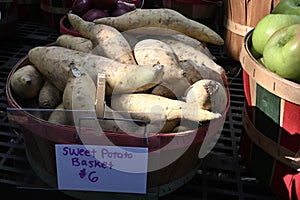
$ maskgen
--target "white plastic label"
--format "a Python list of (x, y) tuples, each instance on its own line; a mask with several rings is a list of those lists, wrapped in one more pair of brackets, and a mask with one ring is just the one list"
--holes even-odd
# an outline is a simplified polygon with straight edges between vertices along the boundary
[(134, 193), (138, 193), (145, 194), (146, 192), (147, 173), (148, 155), (148, 148), (111, 146), (88, 145), (62, 144), (55, 144), (56, 154), (57, 175), (58, 185), (58, 189), (63, 190), (77, 190), (96, 191), (111, 192)]

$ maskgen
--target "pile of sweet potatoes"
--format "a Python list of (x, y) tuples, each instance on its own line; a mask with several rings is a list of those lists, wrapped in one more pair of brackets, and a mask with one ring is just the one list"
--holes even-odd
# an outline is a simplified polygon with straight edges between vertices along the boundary
[[(36, 102), (32, 104), (22, 104), (23, 107), (33, 107), (51, 110), (47, 115), (40, 115), (40, 117), (52, 123), (64, 125), (77, 125), (82, 117), (101, 118), (109, 118), (109, 120), (99, 122), (102, 129), (108, 130), (130, 132), (137, 132), (141, 129), (135, 122), (128, 125), (126, 121), (112, 119), (131, 119), (147, 124), (147, 132), (175, 132), (191, 129), (188, 125), (192, 123), (198, 124), (219, 118), (224, 114), (228, 102), (227, 81), (224, 69), (215, 62), (215, 58), (203, 44), (208, 42), (217, 45), (223, 45), (223, 40), (219, 35), (204, 25), (184, 17), (175, 11), (167, 9), (138, 9), (123, 16), (103, 18), (89, 22), (74, 14), (69, 13), (68, 18), (70, 22), (82, 36), (60, 35), (52, 45), (35, 47), (27, 53), (30, 64), (20, 67), (11, 77), (10, 85), (17, 99), (21, 99), (25, 102)], [(85, 126), (94, 126), (86, 122)], [(124, 23), (119, 28), (120, 20)], [(182, 121), (186, 122), (184, 127)]]

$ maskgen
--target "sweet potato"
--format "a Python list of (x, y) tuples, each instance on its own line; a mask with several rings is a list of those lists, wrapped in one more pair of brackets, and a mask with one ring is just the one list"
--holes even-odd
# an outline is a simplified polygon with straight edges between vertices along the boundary
[[(72, 110), (71, 115), (66, 116), (72, 119), (73, 124), (77, 126), (90, 128), (94, 129), (95, 133), (98, 134), (105, 130), (113, 131), (118, 132), (139, 133), (139, 134), (144, 132), (144, 128), (138, 126), (132, 122), (123, 121), (117, 119), (124, 119), (124, 117), (117, 112), (115, 112), (108, 106), (102, 102), (104, 107), (105, 107), (103, 116), (97, 116), (97, 111), (95, 106), (96, 98), (96, 87), (92, 79), (82, 70), (75, 72), (79, 75), (75, 77), (71, 72), (69, 75), (68, 81), (63, 94), (63, 102), (64, 108), (68, 110)], [(95, 120), (99, 117), (99, 120)]]
[(38, 97), (39, 108), (52, 109), (54, 109), (61, 103), (62, 99), (62, 92), (56, 88), (54, 84), (52, 84), (52, 82), (46, 79), (41, 89), (40, 90)]
[(209, 57), (214, 60), (216, 60), (216, 57), (214, 57), (206, 45), (206, 42), (202, 42), (195, 39), (179, 32), (170, 31), (169, 29), (162, 28), (144, 27), (146, 28), (141, 28), (127, 31), (121, 33), (128, 33), (135, 34), (137, 38), (146, 39), (157, 39), (164, 42), (168, 44), (179, 43), (183, 43), (183, 45), (188, 45), (205, 54)]
[(140, 41), (135, 45), (134, 50), (134, 56), (136, 60), (139, 65), (143, 65), (153, 63), (161, 64), (165, 67), (164, 68), (163, 82), (168, 82), (173, 79), (178, 79), (183, 78), (183, 74), (184, 72), (179, 66), (179, 61), (176, 55), (172, 49), (171, 50), (170, 46), (165, 43), (155, 39), (145, 39)]
[(174, 39), (185, 44), (189, 45), (202, 52), (214, 60), (216, 60), (216, 57), (212, 55), (212, 54), (208, 48), (206, 42), (201, 42), (184, 34), (173, 34), (170, 39)]
[(130, 41), (132, 47), (132, 49), (134, 44), (141, 40), (148, 39), (156, 39), (164, 42), (168, 44), (173, 43), (183, 43), (183, 45), (188, 45), (205, 54), (210, 58), (214, 60), (216, 60), (216, 58), (210, 51), (207, 46), (206, 42), (202, 42), (180, 32), (165, 28), (157, 27), (143, 27), (141, 28), (140, 28), (129, 30), (122, 32), (121, 32), (124, 37), (129, 41)]
[(188, 103), (181, 101), (167, 98), (156, 95), (143, 93), (136, 93), (134, 94), (124, 94), (116, 95), (112, 96), (111, 103), (111, 108), (114, 110), (130, 112), (131, 118), (137, 119), (144, 120), (149, 123), (155, 121), (163, 121), (177, 119), (185, 119), (198, 122), (210, 120), (215, 119), (221, 117), (221, 114), (211, 112), (207, 110), (201, 109)]
[[(96, 99), (96, 88), (95, 84), (88, 74), (83, 70), (79, 70), (76, 68), (69, 74), (67, 84), (64, 91), (63, 96), (63, 102), (64, 108), (68, 110), (73, 110), (68, 115), (69, 118), (72, 119), (72, 124), (76, 125), (78, 129), (85, 130), (82, 128), (89, 128), (94, 130), (95, 134), (101, 134), (105, 130), (119, 131), (121, 130), (115, 122), (114, 120), (98, 121), (97, 118), (98, 118), (95, 105)], [(81, 134), (81, 138), (84, 142), (84, 131), (82, 136)], [(110, 110), (110, 108), (106, 107), (106, 110)]]
[(93, 45), (91, 41), (92, 40), (87, 39), (82, 37), (69, 35), (67, 34), (62, 34), (64, 35), (60, 35), (56, 40), (56, 45), (67, 48), (80, 51), (87, 53), (91, 53), (93, 49)]
[(198, 69), (198, 67), (192, 62), (194, 61), (188, 60), (181, 60), (180, 62), (179, 60), (179, 65), (184, 72), (185, 72), (184, 75), (185, 79), (189, 82), (188, 83), (192, 84), (204, 78), (202, 76)]
[[(157, 37), (168, 37), (172, 35), (178, 34), (182, 34), (181, 32), (164, 27), (158, 27), (146, 26), (142, 26), (134, 29), (130, 29), (123, 31), (120, 32), (123, 34), (129, 34), (133, 35), (138, 38), (145, 39), (149, 39), (153, 38), (154, 39)], [(194, 40), (198, 41), (199, 40), (194, 39)]]
[(207, 26), (191, 19), (187, 18), (178, 12), (174, 10), (165, 8), (161, 8), (157, 9), (137, 9), (135, 10), (116, 17), (107, 17), (94, 20), (95, 24), (104, 24), (109, 25), (114, 27), (120, 31), (124, 31), (141, 27), (161, 27), (170, 29), (178, 31), (198, 40), (210, 43), (217, 45), (223, 45), (224, 41), (220, 35)]
[(178, 132), (182, 132), (186, 131), (191, 130), (189, 127), (183, 126), (177, 126), (170, 132), (174, 133)]
[(145, 121), (142, 120), (145, 123), (141, 123), (141, 120), (142, 119), (132, 118), (131, 113), (126, 112), (122, 111), (112, 110), (110, 107), (106, 106), (105, 118), (108, 119), (113, 119), (113, 121), (110, 121), (107, 125), (106, 121), (108, 121), (108, 120), (101, 122), (101, 127), (105, 130), (109, 130), (128, 133), (128, 134), (132, 134), (135, 136), (144, 137), (145, 135), (144, 134), (165, 133), (171, 132), (174, 128), (180, 121), (180, 119), (176, 119), (163, 121), (153, 121), (149, 122)]
[(227, 93), (226, 89), (221, 83), (214, 80), (207, 79), (203, 79), (196, 82), (187, 89), (185, 97), (185, 101), (191, 105), (195, 105), (200, 109), (210, 110), (214, 112), (220, 113), (224, 113), (225, 110), (228, 102)]
[(138, 41), (139, 43), (139, 39), (135, 36), (137, 35), (132, 34), (129, 32), (121, 32), (121, 33), (128, 42), (131, 48), (132, 50)]
[(212, 59), (205, 54), (190, 46), (182, 43), (169, 43), (169, 44), (175, 53), (181, 61), (184, 60), (188, 60), (193, 61), (194, 65), (200, 73), (201, 74), (203, 78), (216, 80), (226, 85), (227, 85), (227, 78), (225, 70)]
[(202, 42), (186, 35), (184, 34), (176, 33), (178, 34), (173, 34), (169, 37), (167, 38), (178, 41), (179, 42), (181, 42), (185, 44), (189, 45), (193, 47), (197, 47), (197, 46), (201, 45)]
[(179, 124), (175, 127), (173, 129), (171, 132), (174, 133), (178, 132), (182, 132), (190, 130), (194, 130), (198, 128), (200, 128), (198, 127), (202, 125), (193, 121), (187, 120), (181, 120), (181, 123)]
[(19, 98), (28, 99), (33, 98), (38, 96), (39, 91), (43, 85), (44, 79), (42, 75), (37, 69), (35, 66), (31, 65), (25, 65), (15, 71), (11, 78), (10, 84), (13, 90)]
[(185, 61), (179, 61), (179, 65), (182, 70), (184, 71), (183, 76), (185, 78), (178, 79), (168, 83), (159, 84), (152, 89), (151, 93), (155, 95), (163, 96), (168, 98), (177, 99), (182, 99), (185, 93), (185, 90), (191, 86), (194, 83), (199, 80), (203, 79), (203, 78), (192, 62), (193, 61), (187, 60), (183, 60)]
[(94, 47), (93, 51), (95, 54), (107, 57), (122, 63), (131, 64), (135, 64), (134, 58), (132, 54), (132, 50), (128, 42), (124, 37), (118, 30), (113, 27), (107, 25), (99, 24), (95, 24), (91, 22), (86, 21), (77, 15), (69, 13), (67, 15), (70, 22), (73, 27), (82, 35), (92, 41)]
[(173, 35), (170, 37), (165, 37), (160, 40), (166, 43), (172, 47), (176, 46), (175, 47), (183, 46), (183, 49), (185, 46), (189, 46), (196, 49), (197, 50), (205, 54), (206, 55), (211, 59), (216, 60), (216, 59), (212, 54), (208, 48), (200, 42), (197, 45), (196, 41), (190, 40), (193, 38), (188, 38), (188, 36), (184, 36), (183, 34), (175, 34), (177, 35)]
[(77, 68), (69, 72), (68, 76), (68, 80), (63, 94), (63, 104), (64, 108), (68, 110), (72, 110), (72, 113), (68, 116), (73, 119), (73, 123), (79, 128), (77, 129), (86, 128), (90, 128), (94, 130), (98, 134), (102, 133), (101, 128), (95, 119), (97, 119), (95, 108), (95, 99), (96, 89), (95, 85), (93, 81), (84, 69), (78, 70)]
[(73, 119), (70, 114), (71, 111), (67, 111), (64, 107), (63, 103), (60, 103), (50, 115), (48, 119), (48, 122), (56, 124), (65, 125), (72, 125), (73, 123)]
[(202, 42), (189, 36), (182, 33), (178, 31), (166, 28), (160, 27), (138, 27), (140, 28), (126, 30), (126, 31), (121, 32), (123, 35), (127, 35), (128, 34), (137, 38), (146, 39), (158, 39), (167, 38), (179, 41), (194, 47), (200, 46)]
[(77, 51), (56, 46), (50, 46), (46, 47), (34, 47), (28, 53), (30, 62), (34, 63), (41, 73), (51, 81), (59, 90), (63, 91), (66, 85), (68, 76), (70, 69), (74, 66), (80, 70), (84, 68), (96, 84), (97, 74), (100, 73), (106, 75), (107, 89), (107, 93), (127, 92), (139, 91), (143, 91), (153, 87), (162, 80), (163, 74), (163, 66), (154, 64), (145, 65), (125, 64), (104, 57)]
[(160, 96), (172, 99), (181, 99), (181, 94), (185, 92), (182, 92), (182, 90), (177, 90), (176, 85), (172, 83), (168, 83), (170, 84), (159, 84), (156, 86), (151, 90), (151, 94)]
[(195, 69), (193, 65), (187, 65), (179, 62), (177, 56), (169, 45), (159, 40), (155, 39), (145, 39), (140, 41), (135, 45), (134, 50), (134, 55), (138, 64), (158, 63), (164, 65), (164, 75), (161, 83), (157, 86), (156, 86), (152, 92), (152, 94), (160, 95), (165, 97), (172, 98), (181, 97), (184, 93), (184, 91), (194, 82), (191, 82), (192, 79), (196, 81), (202, 78), (200, 73)]
[(162, 81), (158, 87), (160, 89), (155, 89), (158, 95), (160, 95), (172, 98), (182, 95), (182, 94), (190, 84), (186, 81), (184, 76), (186, 72), (180, 67), (178, 58), (169, 45), (159, 40), (153, 39), (145, 39), (140, 41), (135, 45), (134, 50), (134, 55), (138, 64), (145, 65), (143, 64), (156, 63), (164, 65), (164, 73)]

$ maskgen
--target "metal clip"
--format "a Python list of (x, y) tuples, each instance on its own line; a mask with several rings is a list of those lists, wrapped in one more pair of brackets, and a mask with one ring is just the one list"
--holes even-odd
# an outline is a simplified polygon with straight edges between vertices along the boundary
[(75, 67), (74, 63), (72, 62), (71, 61), (70, 65), (69, 65), (73, 76), (76, 78), (79, 78), (81, 75), (81, 73), (79, 69)]

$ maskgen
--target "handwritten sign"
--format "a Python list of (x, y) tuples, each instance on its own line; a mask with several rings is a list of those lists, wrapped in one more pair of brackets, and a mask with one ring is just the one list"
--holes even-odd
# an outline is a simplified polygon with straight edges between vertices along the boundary
[(57, 175), (58, 185), (58, 189), (63, 190), (80, 190), (95, 191), (116, 192), (137, 193), (146, 194), (147, 167), (148, 161), (148, 148), (130, 147), (110, 146), (88, 145), (77, 145), (73, 144), (69, 145), (63, 144), (55, 144), (56, 154)]

